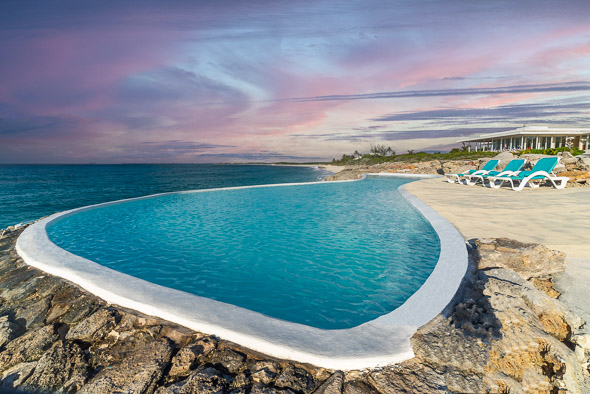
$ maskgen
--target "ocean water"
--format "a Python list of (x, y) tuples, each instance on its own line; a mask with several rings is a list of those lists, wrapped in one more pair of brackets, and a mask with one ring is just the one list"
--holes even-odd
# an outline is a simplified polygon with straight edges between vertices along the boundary
[(421, 286), (435, 267), (440, 253), (440, 243), (434, 229), (396, 190), (409, 179), (371, 178), (357, 182), (352, 182), (254, 188), (174, 194), (125, 202), (82, 211), (53, 222), (47, 229), (50, 239), (64, 249), (108, 267), (155, 283), (253, 310), (280, 319), (325, 329), (350, 328), (374, 319), (397, 308)]
[(142, 164), (140, 165), (0, 165), (0, 229), (19, 223), (34, 220), (61, 211), (98, 203), (164, 192), (234, 186), (315, 181), (328, 174), (324, 171), (308, 167), (256, 165), (175, 164)]

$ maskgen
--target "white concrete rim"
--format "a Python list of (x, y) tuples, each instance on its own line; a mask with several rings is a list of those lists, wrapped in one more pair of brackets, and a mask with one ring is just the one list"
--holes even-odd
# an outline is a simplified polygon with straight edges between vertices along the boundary
[(467, 253), (463, 237), (447, 220), (405, 190), (404, 185), (399, 188), (401, 195), (420, 212), (436, 231), (441, 243), (439, 260), (432, 273), (418, 290), (401, 306), (388, 314), (350, 329), (325, 330), (277, 319), (233, 305), (154, 284), (111, 269), (61, 249), (49, 240), (46, 230), (48, 224), (61, 217), (97, 207), (170, 194), (175, 194), (251, 188), (318, 184), (327, 182), (309, 182), (286, 184), (248, 186), (165, 193), (93, 205), (58, 213), (43, 219), (28, 227), (17, 240), (16, 250), (27, 264), (70, 281), (110, 303), (133, 309), (145, 314), (156, 316), (191, 329), (222, 338), (274, 357), (312, 364), (325, 368), (346, 370), (378, 367), (406, 360), (414, 356), (409, 339), (417, 329), (440, 313), (453, 298), (467, 269)]

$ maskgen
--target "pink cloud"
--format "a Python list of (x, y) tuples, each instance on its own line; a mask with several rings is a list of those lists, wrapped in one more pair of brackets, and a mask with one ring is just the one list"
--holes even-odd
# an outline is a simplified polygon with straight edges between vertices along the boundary
[(0, 71), (3, 75), (3, 82), (0, 86), (0, 100), (7, 102), (19, 110), (34, 114), (53, 115), (68, 113), (82, 113), (99, 109), (112, 104), (117, 83), (130, 75), (152, 69), (170, 61), (178, 47), (174, 42), (180, 39), (179, 34), (161, 35), (159, 31), (149, 30), (120, 29), (96, 30), (39, 31), (30, 36), (13, 41), (4, 41), (0, 43), (2, 51), (10, 54), (10, 61), (0, 64)]

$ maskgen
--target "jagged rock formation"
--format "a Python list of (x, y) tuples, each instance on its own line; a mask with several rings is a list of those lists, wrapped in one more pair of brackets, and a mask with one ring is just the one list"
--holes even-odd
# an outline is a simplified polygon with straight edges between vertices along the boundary
[(504, 238), (498, 238), (494, 239), (481, 239), (475, 240), (475, 251), (473, 254), (473, 259), (475, 264), (478, 269), (483, 270), (490, 268), (508, 268), (518, 273), (526, 279), (546, 277), (565, 270), (565, 254), (562, 252), (551, 250), (542, 245), (531, 243), (524, 243)]
[[(562, 257), (537, 245), (523, 244), (508, 240), (475, 241), (470, 245), (471, 255), (480, 268), (473, 264), (455, 298), (446, 311), (418, 330), (411, 340), (416, 357), (399, 364), (365, 371), (333, 371), (265, 356), (226, 341), (106, 303), (66, 281), (46, 274), (24, 264), (14, 251), (14, 243), (22, 229), (13, 229), (0, 237), (0, 391), (13, 388), (30, 392), (226, 393), (338, 393), (553, 392), (590, 393), (588, 364), (590, 353), (590, 337), (577, 334), (582, 321), (557, 300), (550, 284), (551, 265), (536, 260), (552, 259), (559, 262)], [(519, 269), (517, 261), (531, 260), (524, 273), (528, 280), (506, 266)], [(493, 253), (507, 253), (508, 260), (500, 258)]]

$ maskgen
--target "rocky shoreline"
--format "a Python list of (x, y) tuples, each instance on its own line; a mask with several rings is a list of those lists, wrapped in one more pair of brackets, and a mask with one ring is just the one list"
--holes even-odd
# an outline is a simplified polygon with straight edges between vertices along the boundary
[[(360, 179), (362, 174), (383, 172), (417, 174), (435, 174), (442, 175), (452, 173), (464, 173), (473, 169), (481, 169), (487, 161), (494, 158), (500, 160), (499, 168), (503, 168), (506, 164), (516, 156), (509, 152), (503, 152), (492, 158), (488, 157), (476, 160), (450, 160), (446, 161), (434, 160), (413, 163), (409, 162), (388, 162), (372, 165), (360, 165), (344, 166), (338, 173), (326, 177), (327, 181)], [(556, 175), (570, 177), (566, 187), (573, 187), (590, 186), (590, 157), (572, 155), (568, 152), (562, 152), (557, 156), (561, 159), (554, 171)], [(528, 170), (541, 158), (550, 156), (536, 154), (524, 154), (519, 157), (524, 159), (528, 162), (523, 169)]]
[(584, 323), (555, 298), (560, 294), (552, 287), (550, 275), (564, 267), (564, 255), (535, 244), (525, 244), (505, 239), (475, 240), (469, 244), (471, 264), (460, 290), (444, 312), (416, 332), (411, 341), (415, 357), (399, 364), (364, 371), (333, 371), (284, 360), (274, 359), (212, 336), (192, 331), (165, 321), (108, 304), (65, 280), (48, 275), (25, 264), (15, 252), (14, 244), (23, 227), (3, 232), (0, 243), (0, 389), (30, 392), (237, 393), (294, 393), (501, 392), (566, 392), (581, 393), (590, 391), (589, 357), (590, 353), (590, 338), (579, 331)]

